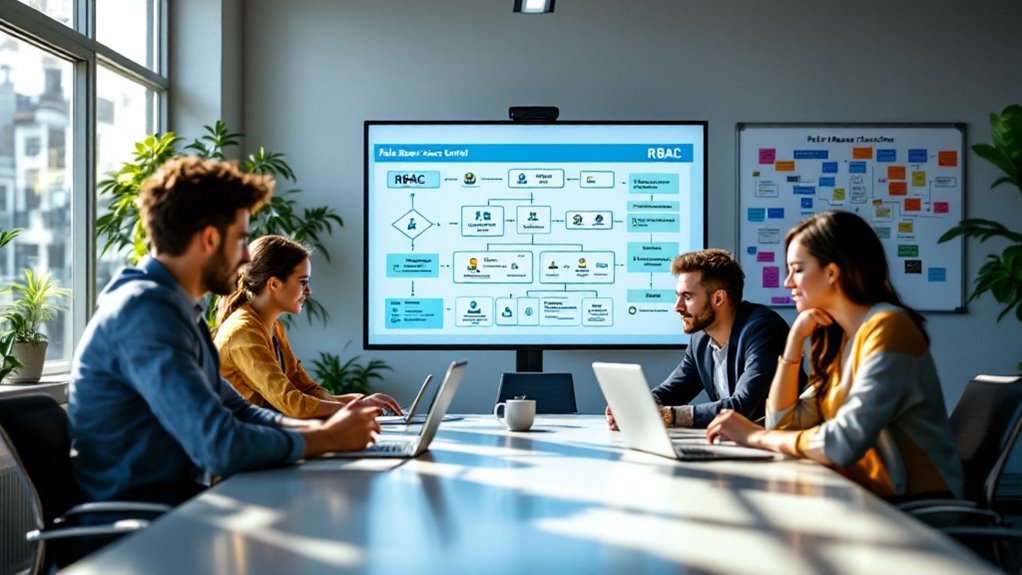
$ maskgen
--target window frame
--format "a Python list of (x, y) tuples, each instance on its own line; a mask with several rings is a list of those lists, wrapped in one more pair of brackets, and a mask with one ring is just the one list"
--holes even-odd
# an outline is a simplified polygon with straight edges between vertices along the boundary
[[(154, 131), (163, 132), (168, 123), (169, 111), (168, 48), (168, 0), (155, 0), (157, 43), (150, 41), (148, 49), (155, 49), (156, 72), (95, 41), (95, 0), (74, 0), (72, 28), (17, 0), (0, 0), (0, 31), (72, 63), (74, 82), (70, 99), (72, 111), (69, 126), (72, 132), (71, 199), (72, 283), (72, 308), (70, 317), (72, 324), (72, 349), (76, 348), (95, 306), (96, 297), (101, 286), (96, 286), (96, 249), (97, 186), (101, 176), (96, 163), (97, 129), (96, 91), (98, 66), (102, 66), (135, 82), (156, 94), (149, 103), (157, 110), (149, 110), (150, 118), (155, 122)], [(70, 372), (70, 360), (53, 360), (46, 363), (44, 374)]]

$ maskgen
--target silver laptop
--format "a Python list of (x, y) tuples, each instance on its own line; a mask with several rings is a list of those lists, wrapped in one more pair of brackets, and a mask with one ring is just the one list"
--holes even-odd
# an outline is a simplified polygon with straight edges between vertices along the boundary
[(427, 450), (437, 431), (445, 415), (462, 380), (467, 361), (451, 362), (448, 369), (426, 417), (425, 423), (417, 436), (398, 439), (382, 440), (362, 451), (346, 452), (331, 452), (320, 455), (321, 458), (367, 458), (371, 457), (396, 458), (409, 458), (416, 457)]
[(425, 416), (420, 416), (416, 420), (415, 413), (433, 377), (433, 374), (428, 374), (419, 389), (411, 405), (407, 409), (403, 409), (405, 415), (380, 416), (376, 420), (382, 425), (408, 425), (414, 423), (420, 423), (425, 420)]
[(683, 460), (711, 460), (734, 459), (769, 460), (778, 458), (777, 453), (734, 445), (672, 441), (663, 421), (640, 365), (632, 364), (594, 362), (592, 365), (596, 378), (621, 432), (627, 448), (648, 452), (668, 458)]

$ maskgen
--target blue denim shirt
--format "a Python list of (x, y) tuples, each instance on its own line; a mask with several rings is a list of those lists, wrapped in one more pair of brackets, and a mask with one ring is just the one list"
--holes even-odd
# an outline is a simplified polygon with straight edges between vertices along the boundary
[(249, 469), (295, 461), (302, 455), (306, 444), (299, 433), (274, 426), (280, 414), (248, 404), (219, 373), (219, 356), (204, 325), (200, 323), (202, 309), (158, 260), (147, 257), (136, 267), (125, 268), (106, 286), (74, 356), (69, 392), (69, 417), (76, 479), (90, 502), (128, 497), (161, 499), (159, 492), (194, 492), (206, 473), (221, 477)]

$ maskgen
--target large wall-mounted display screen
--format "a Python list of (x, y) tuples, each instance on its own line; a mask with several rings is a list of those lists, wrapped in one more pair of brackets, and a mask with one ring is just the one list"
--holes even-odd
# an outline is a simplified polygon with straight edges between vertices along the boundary
[(671, 260), (680, 253), (706, 247), (706, 122), (561, 122), (545, 124), (498, 122), (369, 122), (365, 124), (365, 228), (364, 343), (367, 348), (549, 348), (674, 347), (688, 343), (676, 312)]

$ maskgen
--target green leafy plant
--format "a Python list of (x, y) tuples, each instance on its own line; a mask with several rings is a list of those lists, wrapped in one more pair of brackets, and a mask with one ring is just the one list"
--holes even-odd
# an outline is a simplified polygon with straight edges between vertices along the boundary
[(357, 355), (342, 362), (340, 356), (326, 352), (320, 352), (318, 359), (312, 361), (312, 373), (317, 382), (330, 392), (334, 394), (339, 394), (357, 393), (366, 394), (370, 393), (370, 381), (374, 379), (383, 380), (382, 370), (393, 370), (383, 359), (372, 359), (365, 363), (360, 362), (361, 357)]
[(70, 296), (70, 290), (57, 287), (48, 273), (37, 274), (29, 268), (25, 268), (23, 281), (12, 284), (3, 288), (0, 293), (11, 294), (13, 299), (4, 312), (4, 318), (8, 323), (15, 342), (26, 343), (38, 343), (47, 341), (46, 335), (40, 331), (41, 326), (51, 320), (57, 312), (67, 310), (60, 302)]
[[(142, 183), (166, 160), (178, 154), (177, 146), (183, 139), (169, 132), (161, 136), (154, 134), (137, 143), (133, 159), (99, 183), (100, 195), (111, 198), (110, 211), (97, 219), (97, 233), (103, 244), (102, 254), (111, 250), (123, 254), (128, 264), (134, 265), (149, 251), (139, 212), (138, 197)], [(269, 234), (278, 234), (308, 245), (330, 262), (330, 255), (322, 240), (333, 232), (335, 227), (343, 227), (343, 219), (330, 207), (298, 208), (295, 196), (302, 190), (295, 188), (280, 191), (281, 182), (297, 183), (297, 178), (282, 153), (270, 152), (261, 146), (256, 153), (250, 154), (239, 164), (245, 172), (272, 175), (277, 181), (278, 189), (267, 205), (254, 215), (251, 224), (251, 238)], [(205, 126), (205, 134), (183, 147), (201, 157), (224, 160), (226, 149), (239, 146), (244, 134), (229, 131), (224, 123), (218, 120), (213, 126)], [(310, 323), (319, 318), (324, 324), (330, 316), (323, 305), (309, 297), (305, 303)], [(215, 306), (210, 304), (207, 320), (212, 322)]]
[[(960, 236), (978, 239), (981, 243), (998, 236), (1011, 242), (999, 255), (989, 253), (988, 260), (979, 270), (970, 301), (989, 291), (1003, 308), (998, 317), (998, 322), (1011, 312), (1022, 322), (1022, 233), (1010, 229), (996, 221), (979, 218), (969, 218), (963, 220), (943, 235), (938, 241), (945, 242)], [(972, 148), (975, 153), (998, 168), (1004, 175), (995, 180), (991, 188), (1006, 184), (1022, 191), (1022, 106), (1010, 105), (1000, 114), (990, 114), (993, 144), (976, 144)], [(1022, 371), (1022, 361), (1017, 368)]]
[[(23, 367), (22, 363), (11, 353), (15, 342), (16, 333), (13, 331), (9, 331), (0, 336), (0, 380), (2, 380), (12, 372)], [(10, 231), (0, 230), (0, 250), (20, 234), (21, 229), (15, 229)]]

